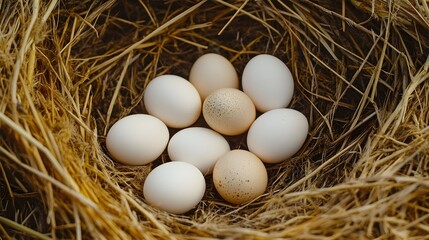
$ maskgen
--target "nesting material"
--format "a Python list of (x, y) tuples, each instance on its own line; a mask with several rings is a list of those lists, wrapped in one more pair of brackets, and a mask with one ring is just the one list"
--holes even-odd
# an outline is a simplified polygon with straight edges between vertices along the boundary
[[(429, 10), (425, 1), (346, 0), (342, 1), (222, 1), (88, 1), (0, 1), (0, 195), (1, 199), (0, 236), (5, 239), (33, 237), (44, 239), (155, 239), (248, 238), (269, 239), (276, 238), (405, 239), (426, 237), (429, 233), (429, 71), (429, 35)], [(170, 214), (147, 205), (143, 196), (143, 184), (150, 171), (160, 164), (169, 161), (166, 151), (151, 164), (143, 166), (126, 166), (113, 161), (106, 148), (107, 130), (118, 120), (130, 114), (145, 113), (143, 93), (150, 80), (163, 74), (173, 74), (188, 79), (193, 62), (206, 53), (220, 54), (230, 60), (241, 78), (246, 63), (254, 56), (265, 53), (276, 56), (286, 64), (294, 77), (295, 91), (289, 107), (302, 112), (309, 120), (309, 134), (301, 150), (293, 157), (281, 163), (267, 165), (268, 182), (265, 194), (243, 205), (229, 204), (217, 194), (209, 176), (204, 197), (195, 209), (185, 214)], [(247, 149), (245, 135), (227, 137), (232, 149)], [(193, 125), (204, 126), (201, 119)]]

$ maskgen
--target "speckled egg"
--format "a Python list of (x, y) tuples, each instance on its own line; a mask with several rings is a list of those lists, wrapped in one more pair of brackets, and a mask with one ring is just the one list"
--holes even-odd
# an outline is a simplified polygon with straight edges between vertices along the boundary
[(243, 150), (233, 150), (220, 157), (215, 165), (213, 172), (213, 182), (218, 193), (227, 201), (234, 204), (244, 204), (256, 198), (265, 192), (267, 185), (268, 177), (266, 169), (263, 163), (257, 156), (250, 152)]
[(248, 130), (250, 126), (256, 118), (256, 109), (251, 99), (243, 92), (237, 89), (229, 88), (224, 88), (215, 91), (206, 98), (203, 104), (203, 115), (205, 120), (210, 127), (221, 134), (233, 136), (241, 134)]

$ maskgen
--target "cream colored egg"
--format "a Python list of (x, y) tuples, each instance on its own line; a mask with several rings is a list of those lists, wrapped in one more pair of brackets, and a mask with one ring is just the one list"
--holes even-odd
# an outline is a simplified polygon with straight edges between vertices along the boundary
[(261, 112), (265, 112), (270, 110), (287, 107), (293, 97), (294, 87), (293, 77), (287, 66), (278, 58), (267, 54), (261, 54), (251, 59), (246, 65), (243, 71), (242, 78), (242, 84), (243, 90), (253, 101), (257, 110)]
[(195, 87), (198, 91), (200, 95), (202, 100), (203, 100), (211, 93), (218, 89), (225, 88), (239, 88), (239, 83), (238, 76), (234, 67), (229, 60), (222, 56), (218, 54), (212, 53), (208, 53), (198, 58), (192, 67), (190, 73), (189, 80)]
[(169, 140), (169, 132), (167, 126), (160, 120), (152, 116), (144, 114), (133, 114), (125, 117), (116, 122), (109, 130), (106, 139), (106, 147), (115, 160), (121, 163), (129, 165), (143, 165), (151, 162), (158, 158), (165, 149)]
[(192, 84), (184, 78), (174, 75), (164, 75), (156, 77), (147, 86), (144, 93), (144, 104), (148, 113), (162, 120), (168, 127), (177, 128), (183, 128), (191, 125), (199, 118), (201, 111), (201, 100), (198, 92)]
[(267, 187), (268, 177), (265, 166), (259, 158), (250, 152), (243, 150), (232, 150), (221, 157), (216, 163), (213, 172), (213, 181), (216, 189), (221, 196), (227, 201), (234, 204), (241, 204), (246, 203), (256, 198), (264, 193)]
[(190, 163), (197, 167), (204, 175), (211, 174), (214, 166), (218, 158), (231, 150), (229, 144), (223, 136), (211, 129), (199, 127), (192, 127), (178, 131), (170, 140), (168, 146), (168, 155), (172, 161), (182, 161)]
[(145, 200), (154, 207), (175, 214), (183, 214), (194, 208), (201, 200), (205, 194), (206, 185), (204, 177), (198, 168), (189, 163), (176, 161), (162, 164), (151, 171), (144, 182), (143, 192)]
[(277, 109), (266, 112), (257, 118), (249, 129), (247, 137), (247, 143), (249, 150), (256, 155), (263, 161), (267, 163), (278, 163), (283, 161), (297, 153), (304, 143), (308, 133), (308, 122), (306, 117), (301, 112), (291, 109), (284, 108), (282, 109)]
[(203, 105), (203, 115), (205, 120), (210, 127), (221, 134), (228, 135), (238, 135), (243, 133), (248, 130), (248, 129), (255, 119), (256, 115), (256, 110), (250, 98), (240, 90), (231, 88), (224, 88), (215, 91), (206, 98)]

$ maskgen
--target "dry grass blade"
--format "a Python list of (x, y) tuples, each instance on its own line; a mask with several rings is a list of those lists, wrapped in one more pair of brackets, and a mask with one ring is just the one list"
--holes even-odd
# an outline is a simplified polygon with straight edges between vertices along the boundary
[(38, 239), (47, 240), (52, 239), (47, 236), (31, 229), (31, 228), (26, 227), (6, 218), (0, 216), (0, 222), (6, 226), (12, 227), (13, 228), (19, 231), (24, 232), (33, 237)]

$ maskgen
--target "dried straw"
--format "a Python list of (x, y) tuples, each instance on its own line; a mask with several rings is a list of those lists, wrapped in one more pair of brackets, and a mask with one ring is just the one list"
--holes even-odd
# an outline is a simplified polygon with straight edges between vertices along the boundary
[[(69, 238), (78, 239), (205, 239), (217, 238), (258, 239), (286, 238), (309, 239), (424, 239), (429, 233), (429, 74), (428, 1), (403, 1), (361, 0), (321, 1), (296, 0), (286, 1), (164, 1), (39, 1), (0, 1), (0, 194), (1, 198), (0, 235), (5, 239), (33, 237), (43, 239)], [(305, 146), (296, 156), (281, 164), (269, 165), (269, 188), (264, 195), (243, 206), (229, 205), (217, 195), (209, 177), (206, 195), (196, 209), (184, 215), (172, 215), (147, 206), (141, 193), (144, 179), (153, 167), (169, 159), (166, 154), (148, 166), (128, 167), (115, 163), (105, 151), (105, 134), (113, 123), (127, 114), (144, 112), (142, 93), (148, 82), (156, 76), (166, 73), (187, 77), (193, 61), (205, 52), (215, 52), (230, 58), (240, 74), (248, 59), (259, 53), (269, 53), (281, 58), (291, 69), (296, 81), (296, 92), (291, 107), (302, 111), (309, 118), (311, 130)], [(246, 148), (244, 136), (228, 139), (233, 148)]]

